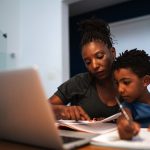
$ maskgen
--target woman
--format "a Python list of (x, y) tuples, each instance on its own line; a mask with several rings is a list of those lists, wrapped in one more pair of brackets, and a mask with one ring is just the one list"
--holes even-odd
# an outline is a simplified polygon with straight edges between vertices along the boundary
[[(106, 22), (102, 20), (90, 19), (91, 20), (86, 20), (80, 23), (80, 28), (82, 33), (81, 48), (81, 54), (86, 67), (88, 71), (87, 73), (81, 73), (76, 75), (69, 80), (62, 84), (54, 94), (53, 96), (49, 98), (49, 101), (53, 106), (54, 111), (56, 115), (57, 119), (64, 119), (87, 120), (95, 118), (104, 118), (117, 113), (119, 109), (115, 99), (116, 92), (113, 84), (112, 71), (112, 64), (114, 60), (116, 55), (112, 40), (109, 26)], [(70, 106), (66, 105), (70, 103)]]

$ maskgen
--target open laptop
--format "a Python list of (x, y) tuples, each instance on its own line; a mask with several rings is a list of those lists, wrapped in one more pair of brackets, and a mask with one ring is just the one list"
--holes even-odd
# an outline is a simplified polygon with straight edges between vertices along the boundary
[(22, 69), (7, 71), (0, 72), (0, 138), (2, 139), (24, 143), (32, 145), (46, 148), (59, 149), (71, 149), (88, 143), (90, 139), (73, 138), (69, 138), (70, 143), (63, 143), (63, 139), (61, 138), (58, 130), (55, 124), (55, 120), (53, 112), (51, 107), (48, 102), (41, 83), (39, 74), (36, 68), (28, 68), (26, 69)]

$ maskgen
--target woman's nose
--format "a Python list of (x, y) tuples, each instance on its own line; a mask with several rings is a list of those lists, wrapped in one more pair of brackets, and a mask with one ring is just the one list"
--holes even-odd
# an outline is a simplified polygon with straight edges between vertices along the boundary
[(95, 60), (93, 60), (92, 63), (92, 68), (95, 69), (99, 68), (99, 65), (97, 61)]

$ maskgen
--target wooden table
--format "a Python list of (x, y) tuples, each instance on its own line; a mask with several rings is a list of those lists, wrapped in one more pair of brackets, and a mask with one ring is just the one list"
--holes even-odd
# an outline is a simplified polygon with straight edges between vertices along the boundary
[[(0, 150), (46, 150), (46, 149), (35, 147), (22, 144), (14, 143), (12, 142), (0, 141)], [(86, 145), (76, 149), (79, 150), (122, 150), (124, 149), (115, 148), (107, 147), (103, 147), (91, 145), (89, 144), (90, 145)]]
[[(1, 139), (0, 144), (0, 150), (45, 150), (45, 149), (32, 146), (31, 146), (24, 144), (17, 143), (5, 141), (3, 141)], [(95, 134), (88, 133), (82, 132), (73, 131), (67, 130), (60, 130), (60, 134), (63, 135), (73, 135), (75, 137), (87, 137), (91, 138), (97, 135)], [(117, 148), (105, 147), (97, 146), (89, 144), (78, 148), (76, 149), (78, 150), (124, 150), (122, 149)]]

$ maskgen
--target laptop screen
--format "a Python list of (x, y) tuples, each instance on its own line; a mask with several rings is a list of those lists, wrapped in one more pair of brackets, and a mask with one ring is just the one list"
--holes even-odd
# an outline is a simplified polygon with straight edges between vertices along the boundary
[[(55, 118), (53, 112), (49, 103), (48, 102), (40, 80), (40, 76), (36, 68), (27, 68), (26, 69), (22, 69), (6, 71), (0, 72), (0, 104), (1, 102), (0, 109), (0, 138), (3, 139), (29, 144), (37, 146), (49, 148), (60, 149), (64, 147), (63, 142), (55, 125)], [(70, 148), (84, 144), (90, 141), (86, 139), (78, 139), (75, 145), (70, 144)]]

